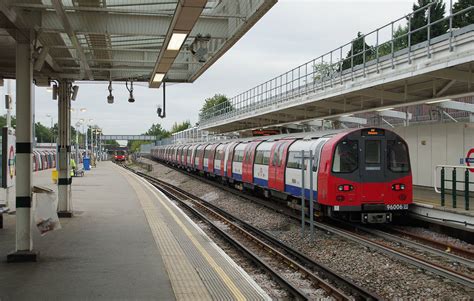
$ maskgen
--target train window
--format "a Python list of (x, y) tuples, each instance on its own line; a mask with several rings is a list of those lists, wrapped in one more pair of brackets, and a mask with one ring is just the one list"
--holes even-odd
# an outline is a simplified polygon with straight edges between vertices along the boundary
[(255, 160), (254, 164), (263, 164), (263, 156), (264, 151), (256, 151)]
[(283, 159), (284, 155), (284, 151), (286, 146), (286, 144), (281, 144), (283, 145), (280, 145), (278, 152), (279, 152), (278, 157), (279, 161), (278, 159), (278, 166), (281, 166), (282, 164)]
[(272, 164), (273, 166), (277, 166), (280, 161), (279, 156), (279, 149), (281, 148), (281, 144), (277, 146), (274, 152), (272, 160)]
[(409, 172), (410, 170), (409, 156), (408, 149), (405, 143), (401, 141), (390, 140), (387, 141), (388, 151), (388, 167), (390, 171), (397, 172)]
[(288, 156), (287, 167), (288, 168), (297, 169), (301, 169), (302, 166), (301, 161), (301, 152), (295, 151), (290, 151)]
[(263, 155), (262, 164), (264, 165), (268, 165), (270, 161), (270, 153), (272, 152), (268, 151), (263, 151)]
[(358, 142), (353, 140), (348, 140), (342, 141), (337, 145), (333, 158), (333, 164), (332, 171), (336, 173), (350, 173), (354, 171), (358, 168)]
[(209, 155), (210, 151), (209, 150), (205, 150), (204, 153), (204, 158), (207, 158), (205, 159), (209, 158)]
[(365, 143), (365, 163), (368, 164), (380, 164), (381, 162), (381, 141), (379, 140), (366, 140)]
[(243, 160), (244, 151), (242, 150), (235, 150), (234, 153), (234, 157), (233, 161), (236, 162), (242, 162)]

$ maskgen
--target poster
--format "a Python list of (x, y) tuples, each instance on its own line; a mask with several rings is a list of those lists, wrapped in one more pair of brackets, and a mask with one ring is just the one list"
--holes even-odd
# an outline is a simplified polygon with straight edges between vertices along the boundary
[(8, 132), (8, 128), (4, 127), (2, 130), (2, 165), (1, 167), (2, 173), (1, 177), (2, 181), (2, 187), (5, 188), (9, 187), (14, 186), (15, 182), (16, 172), (16, 148), (15, 150), (16, 137)]

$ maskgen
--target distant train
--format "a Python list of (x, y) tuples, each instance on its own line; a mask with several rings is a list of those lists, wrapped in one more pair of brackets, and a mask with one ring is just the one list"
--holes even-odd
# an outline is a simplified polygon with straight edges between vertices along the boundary
[(113, 157), (114, 161), (120, 161), (120, 162), (128, 160), (127, 159), (127, 152), (124, 150), (116, 150)]
[[(304, 171), (304, 197), (307, 205), (312, 192), (316, 210), (320, 216), (334, 216), (365, 223), (391, 223), (394, 213), (404, 213), (413, 199), (412, 177), (410, 165), (408, 146), (400, 136), (389, 130), (378, 128), (363, 128), (350, 130), (270, 136), (217, 142), (160, 146), (151, 150), (152, 157), (163, 162), (194, 172), (218, 179), (241, 190), (246, 189), (261, 193), (266, 197), (283, 200), (295, 208), (299, 202), (302, 194), (302, 167), (301, 152), (305, 151), (307, 157), (311, 149), (313, 155), (313, 165), (310, 169), (306, 160)], [(313, 191), (310, 192), (310, 171), (313, 175)]]
[[(33, 161), (32, 165), (33, 171), (37, 171), (49, 169), (56, 168), (57, 164), (57, 153), (55, 149), (49, 149), (35, 148), (33, 151)], [(82, 155), (80, 155), (79, 158), (79, 162), (76, 162), (76, 164), (82, 163)], [(74, 150), (71, 154), (72, 158), (75, 158)], [(82, 150), (79, 152), (82, 154)]]

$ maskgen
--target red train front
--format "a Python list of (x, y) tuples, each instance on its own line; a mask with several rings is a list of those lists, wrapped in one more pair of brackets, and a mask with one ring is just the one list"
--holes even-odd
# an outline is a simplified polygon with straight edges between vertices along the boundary
[(396, 133), (383, 129), (373, 129), (369, 128), (339, 134), (335, 136), (326, 143), (322, 149), (318, 179), (318, 203), (325, 206), (326, 215), (335, 216), (344, 216), (367, 223), (376, 223), (391, 222), (393, 211), (405, 211), (412, 202), (412, 181), (407, 144)]

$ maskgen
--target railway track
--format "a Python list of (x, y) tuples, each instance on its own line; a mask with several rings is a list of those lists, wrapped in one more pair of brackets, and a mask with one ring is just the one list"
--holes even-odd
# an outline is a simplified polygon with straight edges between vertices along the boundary
[[(287, 277), (280, 275), (286, 270), (291, 270), (293, 274), (297, 274), (299, 279), (303, 279), (309, 281), (312, 287), (324, 290), (326, 294), (337, 300), (381, 300), (379, 296), (367, 291), (349, 280), (335, 273), (325, 266), (313, 261), (301, 253), (284, 244), (265, 232), (260, 230), (225, 211), (198, 197), (175, 186), (143, 173), (134, 170), (124, 166), (146, 180), (172, 198), (177, 201), (194, 215), (205, 222), (222, 237), (239, 250), (255, 263), (269, 273), (272, 277), (276, 281), (296, 299), (312, 299), (307, 293), (308, 288), (298, 288), (303, 281), (295, 281), (294, 277)], [(226, 231), (219, 224), (225, 224)], [(283, 263), (284, 267), (280, 268)]]
[[(384, 243), (373, 240), (361, 234), (326, 223), (316, 222), (314, 224), (316, 228), (335, 234), (367, 247), (375, 249), (391, 257), (399, 260), (455, 282), (465, 286), (474, 291), (474, 276), (465, 274), (419, 257)], [(288, 207), (280, 205), (274, 202), (270, 202), (227, 186), (224, 186), (216, 182), (194, 174), (188, 173), (176, 167), (170, 167), (176, 170), (206, 183), (226, 191), (237, 196), (261, 205), (265, 207), (276, 211), (301, 222), (301, 216), (292, 209)], [(472, 260), (462, 257), (449, 254), (441, 256), (466, 265), (472, 267)], [(417, 244), (418, 248), (426, 252), (440, 256), (441, 252), (437, 252), (425, 245)], [(408, 245), (407, 240), (397, 236), (392, 236), (391, 240), (399, 243)], [(377, 233), (373, 232), (372, 234), (387, 239), (388, 233), (382, 235), (381, 231)]]

